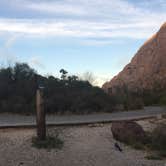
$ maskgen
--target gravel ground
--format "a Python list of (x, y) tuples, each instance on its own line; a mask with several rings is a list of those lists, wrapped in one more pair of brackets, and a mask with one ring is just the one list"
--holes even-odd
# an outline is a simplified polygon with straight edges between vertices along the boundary
[(120, 144), (124, 152), (117, 151), (114, 146), (115, 141), (112, 136), (111, 129), (110, 131), (111, 124), (105, 124), (103, 125), (91, 125), (87, 126), (67, 127), (57, 127), (49, 128), (49, 133), (54, 134), (59, 130), (60, 132), (60, 136), (64, 141), (64, 147), (60, 150), (53, 150), (37, 149), (31, 146), (31, 139), (35, 134), (35, 129), (0, 129), (0, 166), (165, 166), (166, 160), (148, 160), (144, 158), (146, 156), (146, 152), (132, 149), (130, 147)]

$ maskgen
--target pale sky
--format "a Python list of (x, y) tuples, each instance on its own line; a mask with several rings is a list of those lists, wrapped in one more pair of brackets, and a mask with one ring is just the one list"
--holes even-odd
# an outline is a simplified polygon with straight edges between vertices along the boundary
[(145, 41), (148, 38), (159, 29), (159, 27), (166, 21), (166, 0), (80, 0), (0, 0), (0, 65), (4, 67), (7, 63), (11, 65), (17, 62), (27, 62), (30, 66), (34, 68), (41, 74), (51, 74), (55, 76), (59, 76), (59, 71), (62, 67), (72, 74), (80, 74), (90, 70), (97, 77), (98, 85), (102, 85), (106, 80), (110, 80), (115, 75), (122, 70), (124, 66), (128, 63), (139, 48)]

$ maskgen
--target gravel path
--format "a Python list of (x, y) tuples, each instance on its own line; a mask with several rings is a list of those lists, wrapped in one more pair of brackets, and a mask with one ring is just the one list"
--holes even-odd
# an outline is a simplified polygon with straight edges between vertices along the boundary
[(115, 141), (112, 136), (111, 129), (110, 131), (111, 124), (105, 124), (100, 126), (94, 127), (87, 126), (65, 127), (49, 128), (49, 132), (55, 135), (57, 129), (61, 131), (60, 136), (64, 141), (64, 147), (60, 150), (53, 150), (49, 151), (45, 150), (39, 150), (31, 146), (31, 139), (35, 134), (35, 129), (0, 129), (0, 166), (165, 166), (166, 161), (148, 160), (144, 158), (147, 152), (135, 150), (121, 144), (122, 152), (117, 151), (114, 146)]
[[(145, 107), (145, 109), (144, 110), (140, 110), (124, 112), (106, 113), (95, 114), (83, 115), (47, 115), (47, 124), (61, 125), (68, 124), (84, 124), (88, 123), (105, 122), (109, 122), (119, 120), (127, 120), (136, 119), (145, 118), (158, 115), (159, 114), (166, 114), (166, 108), (162, 107)], [(33, 126), (36, 124), (35, 120), (35, 116), (32, 115), (28, 116), (16, 114), (15, 114), (4, 113), (0, 114), (0, 127), (7, 126), (21, 126), (19, 125), (26, 126)]]

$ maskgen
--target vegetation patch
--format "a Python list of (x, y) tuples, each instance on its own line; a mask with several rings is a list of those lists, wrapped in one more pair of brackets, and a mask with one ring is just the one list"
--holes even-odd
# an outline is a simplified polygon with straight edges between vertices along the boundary
[(166, 106), (166, 95), (164, 96), (162, 96), (159, 101), (159, 104), (162, 106)]
[(149, 160), (162, 160), (162, 157), (156, 154), (149, 154), (151, 155), (147, 155), (145, 158)]
[(157, 151), (160, 156), (162, 157), (166, 157), (166, 126), (165, 124), (161, 124), (163, 125), (159, 125), (156, 129), (155, 128), (151, 134), (151, 141), (150, 146), (149, 146), (151, 150), (153, 150)]
[[(127, 128), (126, 128), (126, 132), (121, 134), (121, 136), (126, 138), (128, 139), (117, 139), (120, 137), (113, 137), (116, 139), (132, 147), (133, 148), (138, 149), (145, 150), (149, 153), (153, 153), (151, 154), (146, 156), (147, 160), (148, 159), (158, 160), (166, 157), (166, 124), (161, 124), (163, 125), (158, 125), (151, 133), (147, 132), (144, 134), (146, 134), (143, 138), (145, 139), (135, 139), (135, 131), (134, 133), (130, 128), (130, 132), (128, 132)], [(122, 128), (122, 126), (119, 127), (124, 131), (125, 129)], [(133, 124), (133, 129), (136, 131), (136, 127), (135, 129)], [(116, 134), (114, 130), (113, 135)], [(140, 133), (138, 132), (136, 132), (136, 133)], [(130, 133), (132, 132), (132, 134)], [(119, 133), (119, 130), (118, 131)]]
[(45, 109), (47, 113), (52, 113), (63, 114), (71, 112), (71, 113), (80, 114), (95, 112), (112, 112), (116, 105), (116, 101), (114, 97), (112, 97), (106, 93), (101, 88), (93, 86), (88, 80), (80, 78), (74, 75), (69, 75), (67, 71), (63, 69), (60, 70), (61, 77), (57, 78), (53, 76), (44, 76), (37, 74), (37, 72), (24, 63), (16, 63), (14, 66), (5, 68), (0, 68), (0, 112), (7, 112), (27, 114), (31, 113), (35, 113), (35, 104), (36, 90), (38, 86), (44, 87), (44, 101)]
[(60, 149), (62, 148), (64, 143), (63, 140), (60, 139), (58, 135), (57, 136), (53, 137), (55, 136), (47, 136), (45, 140), (40, 140), (36, 137), (33, 137), (32, 140), (32, 146), (37, 148), (40, 149)]

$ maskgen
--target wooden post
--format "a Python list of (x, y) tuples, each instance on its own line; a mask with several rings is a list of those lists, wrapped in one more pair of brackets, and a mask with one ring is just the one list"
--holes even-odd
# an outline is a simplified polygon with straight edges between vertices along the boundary
[(37, 130), (37, 136), (39, 140), (45, 140), (46, 138), (46, 129), (45, 118), (45, 114), (43, 102), (43, 93), (41, 89), (38, 89), (36, 95), (36, 109), (37, 113), (36, 111), (37, 115), (36, 113)]

